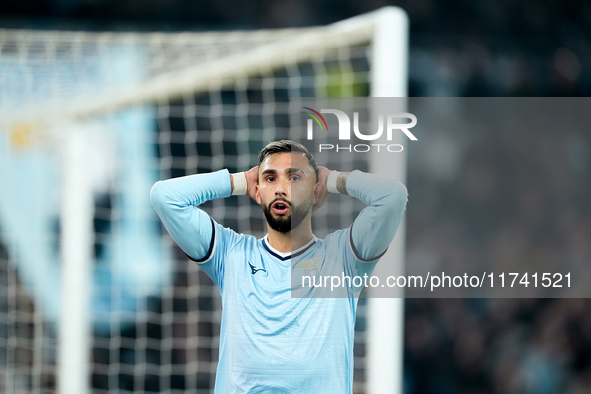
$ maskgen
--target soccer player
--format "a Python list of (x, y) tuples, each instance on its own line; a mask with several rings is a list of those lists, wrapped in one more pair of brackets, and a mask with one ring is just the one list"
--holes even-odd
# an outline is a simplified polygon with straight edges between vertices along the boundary
[[(231, 174), (226, 170), (156, 182), (151, 191), (152, 202), (165, 227), (175, 241), (189, 257), (197, 263), (219, 287), (223, 305), (219, 361), (216, 379), (215, 393), (307, 393), (340, 394), (352, 392), (354, 323), (359, 289), (348, 293), (349, 297), (316, 298), (312, 296), (292, 297), (292, 291), (299, 284), (291, 278), (309, 275), (322, 277), (322, 273), (340, 271), (343, 277), (369, 275), (392, 241), (406, 206), (407, 190), (400, 182), (361, 172), (341, 173), (317, 166), (316, 161), (303, 145), (284, 140), (270, 143), (259, 153), (259, 165), (244, 173)], [(208, 200), (245, 194), (253, 198), (262, 207), (267, 223), (268, 234), (262, 239), (238, 233), (219, 224), (197, 206)], [(342, 193), (356, 198), (368, 205), (349, 228), (332, 233), (323, 240), (314, 236), (311, 226), (311, 213), (323, 205), (330, 193)], [(313, 287), (324, 286), (315, 282)]]

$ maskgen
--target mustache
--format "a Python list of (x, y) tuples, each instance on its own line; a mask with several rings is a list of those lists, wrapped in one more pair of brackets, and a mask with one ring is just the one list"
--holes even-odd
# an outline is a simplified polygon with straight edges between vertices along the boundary
[(270, 210), (273, 204), (279, 201), (286, 203), (291, 209), (291, 205), (292, 206), (291, 202), (283, 198), (275, 198), (268, 206), (269, 210)]

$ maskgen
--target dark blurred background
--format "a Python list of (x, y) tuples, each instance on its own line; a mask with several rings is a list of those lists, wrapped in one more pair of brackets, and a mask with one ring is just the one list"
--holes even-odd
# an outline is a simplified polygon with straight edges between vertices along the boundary
[[(0, 5), (0, 27), (14, 28), (106, 31), (184, 31), (278, 28), (327, 24), (389, 5), (401, 6), (410, 18), (409, 96), (589, 96), (591, 87), (591, 2), (578, 0), (552, 1), (513, 0), (388, 1), (316, 0), (220, 0), (213, 2), (186, 0), (1, 0)], [(576, 394), (591, 393), (591, 303), (587, 300), (565, 299), (496, 299), (410, 299), (406, 302), (405, 385), (407, 394), (487, 393)], [(494, 163), (504, 162), (506, 168), (517, 168), (523, 153), (538, 149), (540, 161), (544, 156), (544, 146), (526, 143), (536, 139), (535, 130), (529, 130), (520, 144), (492, 149), (485, 143), (470, 147), (457, 159), (459, 164), (443, 182), (410, 162), (408, 184), (412, 199), (407, 210), (409, 256), (417, 258), (418, 243), (431, 242), (433, 252), (459, 259), (470, 245), (462, 243), (462, 236), (482, 220), (488, 220), (487, 212), (495, 212), (502, 187), (508, 182), (528, 185), (516, 199), (516, 221), (499, 224), (499, 232), (485, 243), (487, 256), (494, 256), (493, 249), (508, 251), (514, 258), (533, 259), (547, 256), (591, 262), (589, 213), (585, 211), (589, 180), (589, 133), (556, 154), (552, 166), (540, 167), (535, 163), (518, 171), (504, 171)], [(440, 194), (431, 212), (449, 209), (453, 217), (433, 227), (434, 217), (426, 218), (420, 206), (412, 205), (413, 188), (439, 182)], [(579, 207), (556, 216), (552, 208), (561, 205)], [(553, 233), (541, 235), (535, 231), (545, 224), (552, 223)], [(548, 144), (559, 143), (558, 135), (545, 137)]]
[(389, 5), (401, 6), (410, 17), (410, 96), (587, 96), (590, 88), (590, 72), (591, 48), (588, 44), (591, 21), (591, 2), (579, 0), (556, 1), (506, 0), (497, 1), (483, 0), (478, 1), (460, 0), (441, 2), (430, 0), (398, 1), (373, 0), (367, 1), (305, 0), (265, 1), (226, 0), (209, 2), (186, 0), (3, 0), (0, 4), (0, 26), (38, 29), (111, 30), (150, 30), (179, 31), (279, 28), (327, 24)]

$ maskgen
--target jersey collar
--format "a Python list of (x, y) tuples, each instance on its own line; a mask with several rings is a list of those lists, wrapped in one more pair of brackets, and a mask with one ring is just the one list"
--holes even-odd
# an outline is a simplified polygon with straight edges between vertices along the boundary
[(308, 243), (294, 251), (290, 252), (280, 252), (275, 249), (269, 244), (268, 239), (268, 234), (266, 234), (262, 241), (264, 248), (272, 255), (282, 261), (285, 261), (298, 256), (306, 252), (311, 246), (317, 242), (317, 238), (314, 234), (312, 239)]

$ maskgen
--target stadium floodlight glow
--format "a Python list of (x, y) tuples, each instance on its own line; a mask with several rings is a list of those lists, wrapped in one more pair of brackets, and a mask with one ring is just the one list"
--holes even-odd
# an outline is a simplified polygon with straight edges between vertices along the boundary
[[(124, 209), (113, 202), (130, 179), (121, 171), (138, 148), (159, 152), (151, 161), (134, 170), (134, 176), (147, 177), (147, 170), (159, 171), (167, 177), (223, 168), (245, 170), (256, 163), (257, 147), (287, 136), (286, 118), (293, 98), (358, 95), (360, 84), (371, 97), (406, 97), (408, 20), (401, 8), (389, 7), (323, 27), (275, 30), (197, 33), (109, 33), (0, 30), (0, 152), (0, 166), (29, 164), (30, 157), (52, 160), (53, 166), (36, 166), (37, 174), (27, 182), (39, 184), (38, 195), (59, 189), (59, 199), (34, 205), (56, 211), (47, 223), (38, 223), (38, 240), (49, 250), (60, 248), (61, 267), (68, 267), (61, 319), (80, 319), (56, 336), (46, 326), (42, 295), (52, 289), (38, 272), (25, 281), (26, 267), (40, 267), (39, 259), (27, 257), (32, 239), (14, 239), (6, 218), (17, 214), (0, 211), (0, 236), (15, 257), (0, 262), (13, 265), (14, 278), (0, 288), (11, 301), (7, 321), (12, 336), (7, 343), (6, 391), (17, 392), (35, 391), (52, 392), (51, 382), (59, 375), (61, 392), (91, 393), (90, 381), (102, 382), (97, 392), (143, 391), (155, 383), (163, 393), (181, 390), (172, 383), (181, 378), (184, 390), (210, 394), (215, 375), (221, 302), (218, 291), (183, 256), (172, 259), (177, 286), (164, 284), (156, 296), (140, 286), (136, 292), (146, 297), (137, 299), (138, 311), (128, 311), (116, 303), (127, 298), (127, 277), (146, 278), (149, 272), (140, 268), (107, 288), (78, 290), (90, 282), (88, 275), (103, 268), (94, 256), (101, 250), (126, 251), (121, 227), (101, 234), (92, 223), (118, 221)], [(402, 393), (402, 300), (369, 299), (358, 306), (358, 317), (367, 314), (368, 330), (355, 338), (355, 345), (367, 350), (355, 352), (356, 378), (354, 392)], [(371, 172), (403, 181), (406, 177), (406, 151), (393, 152), (411, 137), (392, 126), (391, 141), (385, 116), (381, 140), (372, 140), (378, 127), (351, 131), (367, 144), (335, 144), (334, 150), (364, 152), (362, 159)], [(246, 200), (228, 202), (214, 201), (207, 209), (238, 231), (262, 236), (259, 212)], [(93, 338), (88, 298), (104, 291), (114, 302), (118, 312), (100, 315), (109, 333)], [(319, 234), (333, 231), (332, 216), (347, 222), (356, 216), (358, 206), (348, 200), (316, 215)], [(404, 256), (404, 224), (401, 225), (388, 255), (401, 267)], [(329, 128), (320, 107), (310, 108), (310, 120), (319, 133), (341, 133)], [(30, 294), (30, 304), (37, 308), (35, 313), (21, 313), (15, 294)], [(124, 317), (134, 322), (134, 338), (117, 323)], [(141, 182), (131, 195), (136, 202), (149, 196)], [(30, 360), (16, 360), (19, 347), (30, 350)], [(351, 163), (341, 154), (340, 170), (349, 172)], [(124, 139), (138, 129), (143, 132), (133, 144)], [(154, 242), (173, 251), (166, 235)], [(17, 330), (28, 315), (31, 329)], [(45, 189), (45, 181), (55, 174), (56, 183)], [(10, 175), (11, 167), (0, 168), (0, 177)], [(158, 308), (154, 308), (149, 297), (158, 297)], [(125, 272), (123, 263), (114, 272)], [(369, 114), (370, 119), (379, 119), (379, 114)], [(87, 133), (90, 124), (99, 128)]]

